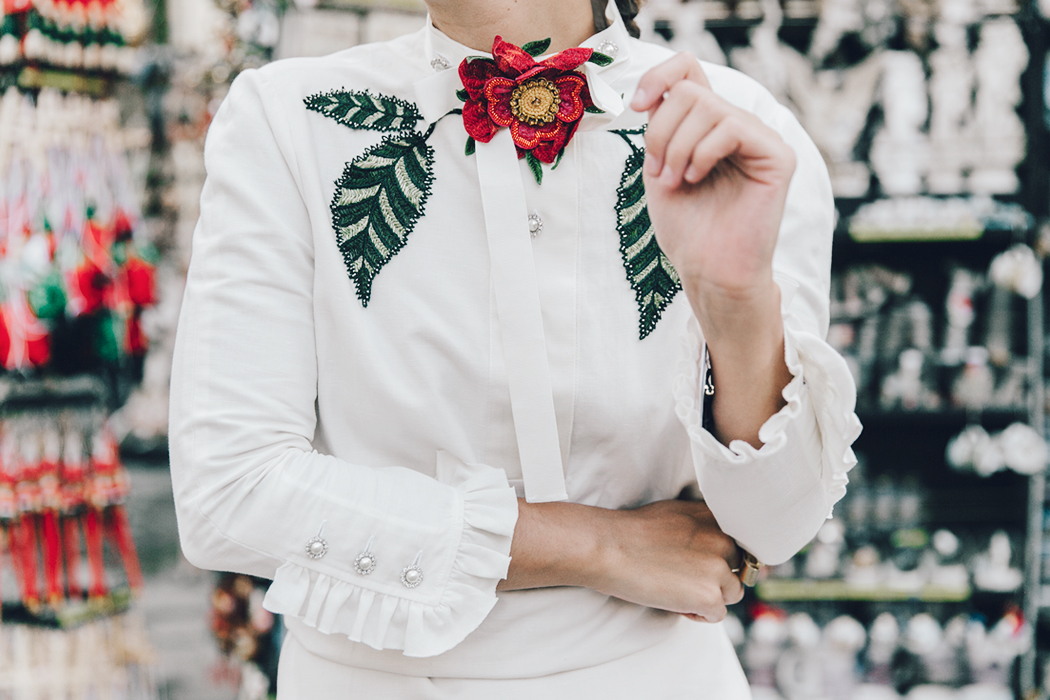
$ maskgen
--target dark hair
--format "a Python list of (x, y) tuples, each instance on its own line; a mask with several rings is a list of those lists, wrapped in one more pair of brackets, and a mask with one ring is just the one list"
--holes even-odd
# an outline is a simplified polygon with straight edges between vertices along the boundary
[[(616, 4), (625, 25), (630, 35), (636, 38), (640, 37), (640, 30), (634, 20), (644, 0), (616, 0)], [(605, 12), (608, 0), (591, 0), (594, 23), (596, 31), (601, 31), (609, 27)]]

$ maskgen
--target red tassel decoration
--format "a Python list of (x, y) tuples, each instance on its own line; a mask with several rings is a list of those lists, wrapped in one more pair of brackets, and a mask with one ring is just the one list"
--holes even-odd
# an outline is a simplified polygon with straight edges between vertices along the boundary
[(99, 521), (100, 511), (89, 506), (84, 515), (85, 532), (90, 575), (89, 598), (98, 598), (105, 597), (108, 593), (105, 576), (102, 534)]
[(68, 591), (68, 598), (80, 600), (83, 596), (83, 589), (79, 580), (80, 566), (80, 532), (78, 520), (76, 516), (64, 518), (64, 532), (63, 543), (65, 551)]
[(63, 596), (62, 567), (61, 554), (61, 541), (56, 511), (49, 510), (43, 514), (44, 562), (47, 602), (55, 608), (62, 603)]
[(118, 547), (121, 554), (129, 586), (135, 592), (141, 591), (144, 586), (140, 565), (125, 508), (121, 505), (117, 505), (108, 509), (112, 536)]
[(23, 594), (22, 599), (24, 604), (32, 610), (39, 605), (40, 599), (37, 577), (38, 573), (37, 560), (37, 538), (34, 517), (29, 514), (24, 514), (19, 519), (16, 527), (20, 530), (20, 551), (22, 566)]

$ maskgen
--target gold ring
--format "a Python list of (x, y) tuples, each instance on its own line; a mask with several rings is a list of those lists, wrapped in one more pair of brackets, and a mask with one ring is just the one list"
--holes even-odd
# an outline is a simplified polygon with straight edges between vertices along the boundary
[(754, 587), (758, 580), (758, 576), (763, 566), (754, 556), (745, 550), (741, 550), (742, 554), (741, 564), (741, 568), (734, 570), (734, 573), (738, 573), (743, 586)]

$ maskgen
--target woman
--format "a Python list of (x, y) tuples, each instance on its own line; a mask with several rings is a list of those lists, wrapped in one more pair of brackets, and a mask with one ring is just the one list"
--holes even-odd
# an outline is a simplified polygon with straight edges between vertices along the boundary
[(853, 413), (854, 390), (844, 363), (822, 340), (827, 329), (832, 197), (821, 157), (791, 115), (750, 79), (632, 39), (614, 1), (594, 12), (588, 0), (429, 0), (428, 26), (415, 35), (322, 58), (282, 61), (238, 77), (211, 128), (205, 153), (208, 171), (179, 332), (172, 384), (171, 455), (183, 548), (195, 565), (272, 578), (265, 605), (288, 621), (277, 686), (281, 698), (391, 697), (404, 698), (745, 698), (749, 691), (719, 620), (741, 596), (746, 552), (770, 564), (786, 560), (810, 539), (842, 495), (859, 426)]

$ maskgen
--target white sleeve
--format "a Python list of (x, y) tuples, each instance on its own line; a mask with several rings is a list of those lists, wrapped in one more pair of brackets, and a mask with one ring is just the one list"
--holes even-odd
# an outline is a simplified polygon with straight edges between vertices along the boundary
[(692, 319), (685, 340), (685, 358), (674, 387), (677, 412), (690, 436), (699, 486), (720, 527), (760, 560), (771, 565), (784, 562), (810, 541), (845, 492), (846, 474), (857, 462), (850, 446), (862, 430), (855, 413), (856, 388), (844, 359), (824, 341), (828, 329), (831, 249), (834, 224), (834, 203), (826, 168), (818, 150), (789, 111), (775, 104), (764, 121), (777, 130), (796, 152), (797, 165), (789, 190), (773, 263), (774, 277), (781, 291), (786, 363), (793, 378), (782, 393), (787, 404), (759, 429), (760, 450), (743, 441), (733, 441), (727, 448), (702, 426), (703, 340), (698, 323)]
[[(507, 574), (511, 538), (517, 518), (517, 502), (502, 470), (484, 465), (467, 465), (444, 453), (436, 453), (437, 479), (406, 467), (431, 465), (359, 465), (314, 451), (318, 370), (315, 348), (313, 250), (310, 218), (294, 176), (297, 168), (279, 108), (264, 98), (264, 73), (249, 70), (236, 79), (210, 130), (205, 149), (207, 176), (178, 330), (172, 378), (170, 417), (170, 455), (181, 542), (186, 557), (197, 566), (275, 579), (264, 602), (270, 611), (297, 617), (323, 632), (342, 634), (378, 649), (402, 649), (407, 656), (430, 657), (454, 647), (482, 622), (496, 602), (495, 586)], [(412, 588), (402, 580), (402, 571), (417, 563), (423, 580)], [(369, 546), (376, 568), (360, 573), (354, 561)], [(319, 532), (326, 549), (320, 558), (311, 557), (306, 546)]]

